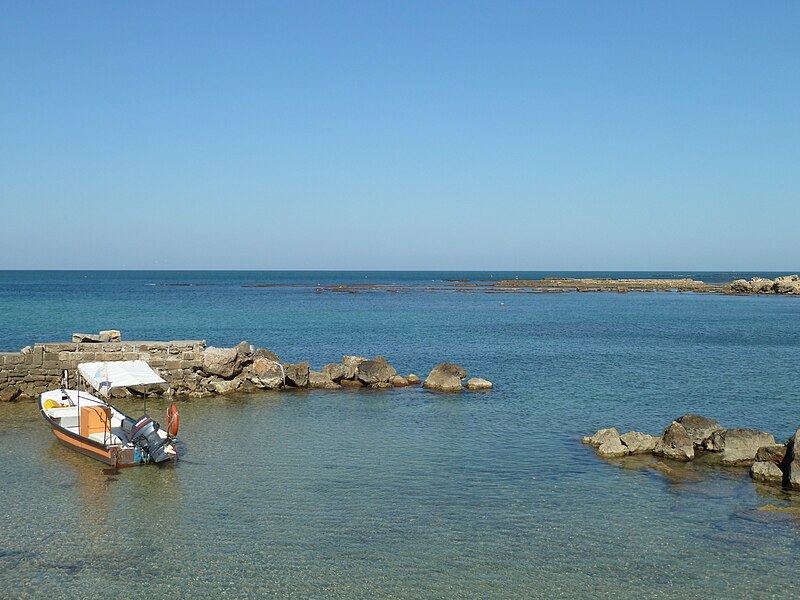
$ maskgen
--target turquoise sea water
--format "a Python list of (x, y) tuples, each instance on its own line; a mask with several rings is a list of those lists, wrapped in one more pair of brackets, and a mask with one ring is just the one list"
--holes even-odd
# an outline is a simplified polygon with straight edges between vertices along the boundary
[[(493, 392), (438, 395), (421, 390), (281, 392), (180, 402), (184, 458), (176, 467), (128, 469), (115, 474), (57, 444), (31, 403), (0, 405), (0, 598), (127, 598), (148, 595), (194, 598), (320, 597), (473, 598), (500, 597), (773, 597), (794, 595), (790, 573), (799, 566), (800, 518), (755, 510), (766, 503), (792, 506), (800, 499), (753, 485), (743, 470), (690, 470), (668, 477), (635, 461), (604, 462), (578, 442), (581, 436), (608, 425), (657, 433), (676, 416), (691, 411), (715, 417), (725, 425), (762, 427), (784, 440), (800, 425), (798, 374), (800, 298), (657, 293), (493, 294), (427, 290), (444, 279), (523, 279), (561, 273), (502, 273), (0, 272), (0, 348), (12, 351), (35, 341), (66, 340), (71, 332), (119, 328), (126, 339), (205, 338), (210, 344), (229, 345), (245, 339), (292, 361), (306, 359), (318, 368), (347, 354), (383, 354), (401, 371), (424, 375), (435, 363), (449, 359), (496, 383)], [(401, 292), (316, 293), (315, 286), (338, 283), (404, 283)], [(728, 281), (741, 274), (673, 273), (713, 281)], [(294, 287), (241, 287), (260, 283), (308, 284)], [(167, 405), (155, 402), (149, 411), (160, 416)], [(137, 403), (119, 406), (136, 414)]]

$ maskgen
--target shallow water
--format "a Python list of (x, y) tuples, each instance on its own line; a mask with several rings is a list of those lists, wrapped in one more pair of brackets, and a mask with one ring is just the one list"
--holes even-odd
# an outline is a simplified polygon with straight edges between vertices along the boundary
[[(696, 469), (671, 477), (634, 460), (602, 462), (578, 438), (605, 425), (655, 432), (687, 410), (712, 416), (729, 426), (756, 426), (785, 439), (800, 424), (797, 379), (800, 298), (664, 294), (485, 295), (410, 291), (405, 293), (317, 294), (306, 288), (240, 288), (258, 274), (186, 274), (167, 277), (214, 280), (215, 286), (183, 288), (145, 286), (155, 274), (107, 277), (86, 287), (75, 273), (55, 282), (40, 274), (0, 277), (0, 320), (9, 350), (42, 339), (64, 339), (72, 331), (119, 327), (127, 339), (202, 337), (219, 346), (247, 339), (290, 360), (309, 359), (318, 367), (347, 353), (384, 354), (400, 371), (424, 374), (439, 360), (450, 359), (497, 384), (493, 392), (440, 395), (418, 390), (267, 393), (179, 402), (184, 457), (176, 466), (111, 470), (58, 445), (30, 402), (0, 406), (0, 596), (14, 598), (134, 597), (147, 593), (176, 597), (552, 597), (556, 596), (763, 597), (792, 595), (790, 571), (799, 566), (800, 520), (791, 514), (756, 511), (763, 504), (793, 505), (797, 499), (753, 485), (743, 470)], [(165, 402), (148, 402), (149, 413), (163, 416)], [(142, 407), (125, 401), (119, 407), (136, 415)]]

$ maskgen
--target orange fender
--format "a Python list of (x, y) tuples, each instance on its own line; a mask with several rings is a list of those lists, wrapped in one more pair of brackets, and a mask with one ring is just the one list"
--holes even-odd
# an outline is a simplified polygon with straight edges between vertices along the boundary
[(179, 428), (179, 413), (177, 408), (172, 402), (167, 411), (167, 432), (170, 437), (174, 437), (177, 436)]

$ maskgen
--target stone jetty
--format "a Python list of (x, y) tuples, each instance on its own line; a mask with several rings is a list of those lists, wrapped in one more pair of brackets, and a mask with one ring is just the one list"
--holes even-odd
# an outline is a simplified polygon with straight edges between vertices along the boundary
[[(325, 364), (318, 372), (306, 361), (294, 363), (284, 362), (272, 351), (254, 346), (244, 341), (234, 347), (227, 348), (208, 346), (204, 340), (160, 341), (124, 341), (119, 330), (107, 330), (94, 334), (74, 333), (71, 342), (55, 343), (38, 343), (16, 352), (0, 352), (0, 402), (35, 397), (40, 393), (60, 386), (64, 369), (74, 379), (78, 364), (88, 362), (131, 360), (143, 360), (152, 366), (168, 383), (112, 390), (112, 397), (131, 396), (174, 396), (199, 397), (236, 392), (254, 392), (260, 390), (373, 388), (379, 389), (420, 385), (422, 379), (414, 373), (402, 375), (383, 357), (342, 356), (341, 362)], [(425, 380), (424, 388), (436, 391), (491, 390), (492, 384), (485, 379), (471, 378), (465, 385), (466, 373), (464, 367), (442, 362), (434, 368)]]
[(800, 295), (800, 276), (795, 274), (769, 279), (756, 277), (749, 280), (741, 279), (725, 284), (711, 284), (689, 278), (677, 279), (625, 278), (618, 279), (604, 278), (546, 278), (534, 280), (501, 280), (491, 286), (493, 293), (504, 292), (525, 291), (542, 293), (573, 292), (667, 292), (671, 291), (684, 292), (717, 293), (733, 295), (764, 294), (791, 295)]
[[(598, 456), (611, 459), (638, 454), (648, 454), (674, 463), (696, 461), (704, 464), (737, 467), (748, 467), (751, 477), (756, 481), (795, 490), (800, 490), (800, 428), (784, 444), (776, 443), (772, 434), (755, 429), (743, 428), (725, 428), (715, 420), (697, 414), (685, 414), (669, 424), (661, 435), (650, 435), (633, 431), (621, 435), (615, 428), (601, 429), (591, 436), (582, 438), (583, 443), (595, 447)], [(675, 472), (675, 467), (659, 462), (651, 465), (654, 469), (664, 472)]]

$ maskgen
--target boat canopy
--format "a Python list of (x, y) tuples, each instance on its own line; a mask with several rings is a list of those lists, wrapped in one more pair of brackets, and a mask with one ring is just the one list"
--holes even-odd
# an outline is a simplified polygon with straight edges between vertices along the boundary
[(78, 365), (78, 370), (85, 380), (96, 390), (105, 395), (113, 388), (162, 383), (167, 383), (145, 361), (138, 360), (134, 361), (119, 361), (82, 363)]

